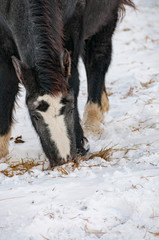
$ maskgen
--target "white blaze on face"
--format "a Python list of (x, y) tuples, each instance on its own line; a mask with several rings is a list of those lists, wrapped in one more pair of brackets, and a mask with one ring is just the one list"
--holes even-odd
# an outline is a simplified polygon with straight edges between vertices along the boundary
[(55, 97), (49, 95), (39, 96), (35, 104), (38, 106), (42, 100), (43, 100), (49, 104), (49, 106), (46, 112), (37, 111), (43, 116), (44, 121), (48, 126), (48, 128), (50, 132), (51, 138), (51, 140), (55, 142), (56, 145), (61, 157), (65, 159), (66, 162), (67, 160), (67, 156), (71, 155), (70, 154), (70, 141), (68, 137), (66, 125), (64, 119), (64, 115), (59, 115), (60, 111), (60, 110), (63, 106), (62, 102), (61, 104), (62, 95)]

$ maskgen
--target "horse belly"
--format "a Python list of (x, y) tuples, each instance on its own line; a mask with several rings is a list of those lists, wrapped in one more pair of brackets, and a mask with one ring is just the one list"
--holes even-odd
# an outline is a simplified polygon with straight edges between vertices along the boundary
[(99, 31), (102, 27), (106, 25), (111, 21), (112, 21), (115, 15), (118, 10), (121, 0), (114, 0), (116, 1), (108, 0), (88, 0), (87, 5), (85, 9), (84, 16), (84, 39), (87, 39)]
[(59, 7), (61, 12), (64, 25), (65, 25), (69, 18), (70, 19), (74, 13), (78, 0), (58, 0)]

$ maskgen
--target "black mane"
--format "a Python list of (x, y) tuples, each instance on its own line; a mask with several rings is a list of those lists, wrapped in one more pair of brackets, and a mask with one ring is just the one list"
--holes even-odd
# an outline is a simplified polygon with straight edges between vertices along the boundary
[(57, 92), (67, 92), (67, 84), (64, 78), (61, 67), (61, 60), (60, 58), (62, 53), (63, 45), (62, 41), (63, 37), (62, 24), (61, 16), (57, 5), (55, 0), (28, 0), (29, 13), (29, 17), (31, 22), (31, 32), (33, 40), (34, 46), (34, 56), (35, 68), (38, 73), (38, 80), (41, 86), (54, 94)]

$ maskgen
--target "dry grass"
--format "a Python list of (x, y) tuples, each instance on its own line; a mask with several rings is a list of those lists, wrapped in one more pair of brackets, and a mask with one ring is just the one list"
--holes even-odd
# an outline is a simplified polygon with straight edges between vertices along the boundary
[[(131, 151), (136, 151), (142, 144), (135, 144), (132, 146), (127, 146), (119, 148), (118, 149), (116, 145), (110, 147), (111, 142), (110, 144), (98, 151), (91, 153), (86, 154), (88, 155), (83, 156), (79, 156), (76, 162), (70, 162), (64, 165), (59, 167), (55, 167), (51, 169), (49, 168), (46, 170), (56, 170), (60, 173), (61, 177), (64, 175), (69, 175), (69, 171), (70, 173), (76, 169), (80, 169), (84, 167), (92, 168), (93, 167), (106, 167), (109, 165), (102, 162), (101, 164), (100, 160), (98, 164), (96, 160), (94, 163), (94, 158), (100, 158), (104, 160), (112, 166), (115, 166), (119, 164), (121, 158), (125, 158), (128, 159), (128, 155), (127, 154)], [(22, 160), (22, 162), (14, 163), (10, 164), (8, 168), (0, 172), (4, 174), (5, 176), (12, 177), (15, 175), (22, 175), (27, 172), (31, 172), (31, 169), (40, 165), (41, 165), (43, 171), (44, 169), (44, 162), (37, 162), (37, 160), (33, 159), (27, 161)], [(121, 152), (122, 152), (122, 157), (120, 154), (120, 157), (116, 157), (114, 153)], [(88, 162), (88, 164), (84, 164), (84, 162)]]
[(125, 99), (128, 97), (133, 96), (134, 92), (134, 88), (131, 87), (129, 90), (129, 92), (122, 98)]
[[(95, 163), (94, 165), (93, 160), (93, 159), (98, 157), (104, 160), (110, 164), (112, 166), (116, 166), (120, 160), (120, 158), (115, 158), (113, 155), (118, 152), (123, 152), (123, 154), (122, 158), (127, 158), (127, 153), (128, 155), (129, 151), (134, 151), (138, 149), (139, 144), (136, 144), (132, 147), (130, 147), (116, 148), (117, 145), (111, 146), (113, 147), (108, 147), (108, 146), (104, 148), (99, 151), (91, 153), (89, 153), (85, 156), (79, 157), (77, 161), (77, 162), (72, 164), (72, 170), (74, 171), (76, 168), (79, 169), (83, 167), (90, 167), (88, 168), (97, 167), (107, 167), (107, 165), (99, 163), (100, 164)], [(91, 160), (92, 160), (92, 164), (91, 165), (90, 161), (88, 166), (83, 166), (83, 164), (81, 163), (89, 161)]]
[(86, 224), (84, 229), (87, 234), (91, 234), (99, 236), (100, 239), (100, 236), (107, 234), (107, 232), (100, 231), (96, 230), (89, 230), (87, 226)]
[(113, 155), (113, 149), (111, 148), (106, 149), (108, 148), (103, 148), (105, 149), (101, 149), (101, 150), (97, 152), (91, 153), (90, 154), (88, 158), (88, 159), (85, 160), (91, 160), (95, 158), (95, 157), (99, 157), (103, 159), (108, 162), (112, 161), (111, 160), (111, 156)]
[(50, 240), (50, 239), (46, 237), (41, 234), (40, 234), (42, 238), (46, 240)]
[(22, 143), (26, 143), (24, 142), (26, 141), (22, 140), (22, 136), (18, 136), (14, 139), (14, 137), (10, 137), (10, 141), (14, 140), (14, 144), (15, 142), (17, 144)]
[(12, 177), (15, 175), (22, 175), (32, 169), (32, 168), (40, 165), (40, 163), (38, 163), (33, 160), (25, 161), (25, 163), (22, 159), (22, 162), (19, 163), (19, 162), (15, 164), (14, 163), (10, 164), (9, 168), (6, 169), (1, 171), (0, 172), (4, 174), (5, 176)]
[(22, 136), (17, 136), (19, 137), (16, 137), (14, 141), (16, 144), (20, 143), (24, 143), (26, 141), (22, 140)]
[(68, 175), (68, 172), (63, 168), (61, 167), (56, 169), (61, 173), (65, 175)]
[(159, 236), (159, 232), (154, 233), (152, 232), (148, 232), (154, 235), (156, 237), (158, 237)]
[(124, 28), (123, 30), (124, 32), (131, 31), (131, 29), (129, 28)]
[(158, 78), (159, 74), (153, 74), (152, 78), (147, 82), (145, 83), (140, 82), (141, 86), (145, 88), (151, 87), (149, 86), (157, 81), (157, 76)]

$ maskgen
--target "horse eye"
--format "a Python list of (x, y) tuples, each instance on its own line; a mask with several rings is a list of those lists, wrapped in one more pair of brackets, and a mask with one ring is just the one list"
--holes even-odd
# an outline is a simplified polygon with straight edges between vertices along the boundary
[(36, 109), (42, 112), (46, 112), (49, 106), (49, 104), (43, 100), (42, 100), (39, 105)]

